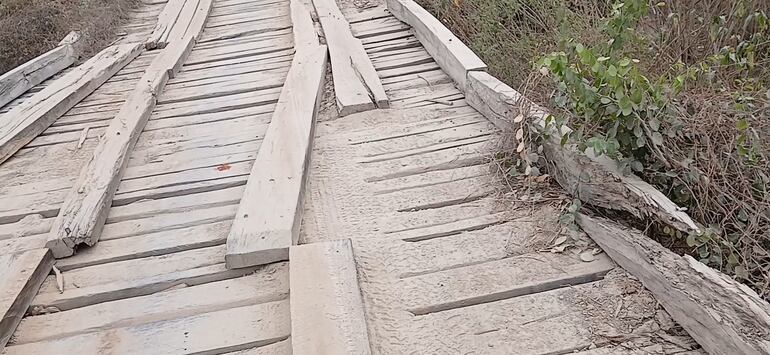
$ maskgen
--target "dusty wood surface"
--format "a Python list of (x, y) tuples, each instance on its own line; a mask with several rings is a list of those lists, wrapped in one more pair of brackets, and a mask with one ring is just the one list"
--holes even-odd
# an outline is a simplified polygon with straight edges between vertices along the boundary
[(677, 322), (682, 325), (705, 350), (712, 354), (770, 354), (770, 306), (748, 287), (708, 267), (688, 256), (680, 257), (636, 230), (626, 228), (609, 220), (580, 215), (578, 221), (581, 227), (620, 265), (643, 282)]
[(168, 0), (165, 5), (163, 11), (158, 15), (157, 22), (151, 34), (147, 39), (144, 46), (148, 49), (163, 48), (168, 44), (169, 36), (173, 27), (176, 23), (182, 8), (188, 0)]
[(51, 270), (54, 260), (49, 250), (45, 249), (36, 249), (18, 253), (0, 254), (0, 313), (2, 317), (0, 321), (0, 353), (8, 342), (25, 313), (46, 276)]
[(28, 90), (73, 64), (79, 58), (82, 47), (80, 44), (80, 35), (76, 32), (70, 32), (60, 43), (57, 47), (27, 62), (0, 76), (0, 107), (4, 106), (24, 93)]
[(458, 38), (437, 19), (413, 0), (387, 0), (387, 8), (397, 18), (413, 27), (415, 35), (425, 48), (447, 74), (458, 84), (460, 88), (465, 88), (468, 71), (486, 71), (486, 64)]
[(0, 163), (10, 158), (13, 154), (35, 138), (61, 116), (93, 91), (139, 54), (142, 46), (138, 44), (127, 44), (111, 46), (102, 51), (86, 62), (55, 81), (4, 115), (3, 119), (0, 123)]
[(342, 116), (375, 108), (389, 108), (389, 101), (378, 76), (360, 41), (352, 35), (349, 25), (337, 6), (335, 0), (314, 0), (313, 3), (320, 22), (323, 28), (326, 41), (329, 48), (335, 92), (339, 113)]
[[(693, 220), (669, 199), (659, 191), (633, 174), (625, 175), (620, 172), (616, 164), (605, 156), (596, 157), (590, 149), (583, 153), (579, 152), (573, 144), (561, 145), (561, 133), (552, 132), (550, 139), (544, 142), (545, 152), (554, 176), (563, 188), (585, 202), (606, 208), (627, 211), (638, 217), (652, 217), (686, 232), (699, 230)], [(513, 131), (513, 119), (521, 112), (531, 120), (541, 130), (545, 130), (545, 118), (548, 114), (545, 110), (533, 104), (523, 97), (518, 92), (487, 73), (473, 72), (468, 75), (466, 91), (468, 103), (505, 131)]]
[(227, 241), (226, 263), (229, 268), (237, 268), (274, 262), (288, 259), (288, 248), (297, 243), (301, 218), (301, 210), (318, 105), (321, 99), (326, 67), (326, 46), (319, 46), (315, 48), (300, 48), (296, 53), (269, 126), (250, 175)]
[(353, 255), (352, 245), (349, 239), (290, 247), (291, 267), (290, 271), (291, 297), (292, 348), (295, 354), (371, 354), (363, 307)]
[(157, 102), (157, 95), (162, 92), (169, 78), (175, 76), (190, 53), (210, 11), (211, 0), (202, 0), (203, 8), (196, 7), (191, 22), (201, 27), (199, 29), (185, 28), (189, 33), (181, 40), (175, 42), (156, 57), (137, 84), (130, 97), (124, 104), (107, 129), (104, 136), (95, 150), (93, 159), (83, 169), (80, 176), (66, 198), (57, 218), (52, 227), (46, 246), (59, 258), (72, 255), (78, 244), (93, 245), (98, 241), (110, 207), (128, 161), (129, 153), (139, 138)]

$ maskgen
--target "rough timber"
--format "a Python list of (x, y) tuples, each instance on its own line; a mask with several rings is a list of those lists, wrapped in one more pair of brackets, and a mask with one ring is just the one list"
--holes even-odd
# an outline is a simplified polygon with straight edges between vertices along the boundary
[[(510, 210), (497, 199), (495, 166), (488, 161), (489, 145), (501, 135), (494, 125), (466, 103), (462, 93), (421, 44), (410, 27), (389, 14), (384, 2), (357, 3), (340, 0), (337, 5), (375, 70), (391, 107), (339, 117), (331, 81), (327, 79), (309, 158), (304, 202), (296, 212), (300, 246), (289, 249), (290, 260), (229, 270), (225, 265), (226, 243), (249, 178), (261, 170), (258, 157), (295, 55), (292, 9), (312, 9), (309, 1), (271, 0), (214, 0), (203, 31), (176, 76), (168, 81), (127, 159), (97, 244), (58, 261), (29, 303), (29, 309), (9, 341), (4, 354), (99, 354), (191, 353), (292, 354), (292, 345), (319, 355), (345, 349), (350, 353), (398, 354), (403, 353), (597, 354), (699, 353), (697, 345), (685, 334), (673, 332), (668, 316), (645, 290), (598, 250), (590, 263), (571, 253), (539, 252), (553, 242), (559, 210), (547, 206)], [(0, 245), (4, 254), (40, 250), (81, 169), (87, 165), (105, 131), (160, 50), (149, 48), (0, 165)], [(146, 0), (134, 13), (119, 43), (145, 43), (158, 28), (157, 19), (167, 5), (164, 0)], [(56, 76), (0, 109), (0, 118), (55, 80)], [(322, 296), (313, 299), (316, 288), (301, 282), (302, 278), (323, 283)], [(304, 299), (320, 303), (318, 307), (293, 305)], [(626, 328), (630, 318), (645, 326)], [(316, 323), (324, 326), (323, 332), (313, 333)]]

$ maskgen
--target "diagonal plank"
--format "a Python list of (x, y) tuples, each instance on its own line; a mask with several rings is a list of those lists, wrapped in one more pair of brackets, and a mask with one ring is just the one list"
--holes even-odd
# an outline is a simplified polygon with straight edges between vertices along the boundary
[(292, 335), (292, 346), (295, 353), (304, 354), (322, 353), (331, 354), (358, 354), (363, 355), (371, 353), (361, 294), (359, 288), (351, 241), (347, 239), (318, 243), (290, 247), (290, 282), (291, 296), (290, 300)]
[(112, 46), (105, 49), (86, 62), (55, 81), (4, 115), (0, 127), (0, 163), (4, 162), (25, 145), (30, 142), (60, 117), (111, 77), (140, 53), (142, 48), (141, 44), (133, 43)]
[(131, 95), (114, 118), (96, 149), (93, 157), (83, 169), (78, 179), (68, 194), (53, 225), (46, 245), (53, 251), (55, 257), (59, 258), (72, 255), (76, 246), (80, 244), (92, 245), (97, 242), (119, 183), (128, 161), (128, 155), (148, 120), (157, 101), (157, 96), (163, 89), (168, 79), (177, 73), (192, 49), (202, 29), (211, 7), (212, 0), (202, 0), (191, 23), (201, 28), (188, 28), (184, 40), (174, 42), (156, 57), (137, 84)]
[(54, 260), (48, 249), (36, 249), (18, 253), (0, 255), (0, 310), (2, 317), (0, 321), (0, 353), (9, 340), (28, 308), (41, 285), (52, 268)]
[(303, 193), (312, 142), (317, 110), (322, 96), (326, 66), (327, 48), (318, 44), (314, 34), (309, 36), (312, 26), (308, 10), (296, 0), (291, 4), (296, 52), (267, 131), (253, 166), (233, 224), (227, 239), (227, 251), (225, 259), (228, 268), (240, 268), (288, 259), (288, 249), (298, 240)]
[(333, 0), (313, 0), (314, 5), (324, 32), (326, 41), (329, 48), (336, 99), (340, 116), (368, 110), (375, 108), (389, 108), (389, 100), (372, 63), (368, 57), (360, 40), (354, 37), (350, 30), (350, 26)]
[(157, 18), (157, 22), (153, 30), (153, 31), (145, 42), (146, 49), (165, 48), (168, 43), (170, 34), (173, 28), (177, 23), (181, 11), (187, 0), (169, 0), (164, 7), (164, 8)]
[(0, 76), (0, 108), (24, 93), (28, 90), (73, 64), (78, 58), (82, 50), (82, 44), (80, 35), (76, 32), (70, 32), (59, 44), (57, 47), (31, 60)]

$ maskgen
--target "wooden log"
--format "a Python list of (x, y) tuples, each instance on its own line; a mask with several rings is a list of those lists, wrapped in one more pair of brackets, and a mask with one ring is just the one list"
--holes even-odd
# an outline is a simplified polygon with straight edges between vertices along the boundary
[(319, 46), (314, 49), (302, 49), (296, 53), (267, 131), (256, 158), (227, 241), (226, 263), (228, 268), (238, 268), (269, 263), (281, 260), (287, 260), (290, 246), (296, 244), (299, 234), (304, 188), (308, 167), (317, 110), (322, 96), (326, 63), (326, 46)]
[[(605, 156), (597, 157), (590, 148), (584, 153), (580, 152), (574, 144), (561, 145), (561, 136), (569, 132), (569, 128), (564, 127), (561, 132), (551, 132), (549, 139), (544, 142), (545, 154), (550, 162), (551, 174), (565, 189), (587, 203), (605, 208), (626, 211), (638, 217), (652, 217), (664, 223), (686, 232), (699, 230), (693, 220), (675, 204), (662, 193), (633, 174), (625, 175), (619, 169), (616, 163)], [(465, 89), (466, 101), (501, 129), (509, 131), (513, 130), (513, 120), (520, 112), (531, 119), (539, 130), (545, 130), (545, 120), (548, 115), (546, 110), (529, 101), (514, 89), (485, 72), (470, 72), (468, 76), (467, 85)]]
[(55, 81), (4, 115), (3, 119), (0, 123), (0, 163), (4, 162), (25, 145), (31, 141), (71, 108), (92, 92), (138, 55), (142, 48), (141, 44), (132, 43), (112, 46), (105, 49), (86, 62)]
[(145, 42), (145, 46), (148, 50), (158, 48), (164, 48), (168, 43), (168, 39), (172, 28), (177, 21), (182, 8), (187, 1), (185, 0), (169, 0), (164, 7), (164, 8), (157, 18), (157, 22), (151, 34)]
[(577, 219), (579, 224), (602, 248), (613, 260), (643, 283), (676, 321), (710, 354), (770, 354), (770, 305), (746, 286), (688, 256), (681, 257), (646, 236), (640, 231), (624, 227), (610, 220), (579, 215)]
[[(129, 154), (138, 139), (154, 108), (159, 94), (163, 89), (168, 79), (177, 73), (194, 46), (199, 30), (190, 28), (183, 40), (174, 42), (155, 58), (137, 84), (134, 90), (106, 130), (104, 137), (99, 143), (89, 164), (83, 168), (79, 177), (67, 196), (53, 225), (46, 245), (51, 249), (55, 257), (59, 258), (72, 255), (78, 244), (94, 245), (98, 240), (117, 188), (128, 161)], [(211, 6), (211, 0), (203, 0), (199, 1), (209, 8), (196, 8), (195, 17), (191, 22), (202, 28)]]
[(46, 277), (51, 270), (55, 260), (48, 249), (35, 249), (17, 253), (0, 255), (0, 310), (2, 317), (0, 321), (0, 353), (2, 351), (14, 332)]
[(290, 282), (291, 296), (290, 301), (293, 351), (298, 354), (312, 354), (316, 353), (335, 354), (371, 354), (363, 305), (350, 239), (341, 240), (290, 247)]
[(348, 23), (337, 6), (334, 0), (314, 0), (313, 2), (325, 35), (330, 54), (335, 92), (340, 116), (368, 110), (375, 108), (389, 108), (389, 101), (378, 75), (365, 50), (360, 40), (353, 36)]
[(0, 107), (4, 106), (24, 93), (28, 90), (73, 64), (79, 57), (82, 51), (82, 47), (80, 42), (81, 36), (76, 32), (70, 32), (59, 44), (57, 47), (35, 58), (0, 76)]
[(458, 38), (437, 19), (413, 0), (387, 0), (388, 10), (397, 18), (413, 27), (415, 36), (441, 67), (458, 84), (461, 89), (465, 87), (467, 74), (472, 71), (486, 71), (487, 66), (481, 59)]

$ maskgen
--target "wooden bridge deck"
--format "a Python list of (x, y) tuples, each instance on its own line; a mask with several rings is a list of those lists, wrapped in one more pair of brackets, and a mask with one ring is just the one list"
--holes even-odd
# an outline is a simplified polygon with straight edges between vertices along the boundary
[[(466, 103), (462, 93), (419, 43), (409, 26), (392, 17), (382, 4), (361, 9), (345, 2), (339, 5), (363, 45), (389, 97), (391, 108), (338, 117), (330, 78), (318, 117), (299, 242), (306, 245), (351, 237), (371, 353), (384, 354), (417, 353), (477, 353), (534, 354), (685, 353), (688, 336), (677, 342), (660, 342), (653, 331), (620, 340), (612, 337), (635, 329), (620, 329), (652, 320), (664, 324), (666, 316), (652, 297), (601, 253), (594, 262), (582, 262), (577, 255), (538, 252), (554, 239), (559, 211), (547, 206), (512, 211), (499, 200), (495, 168), (487, 157), (500, 134), (490, 122)], [(294, 55), (289, 0), (215, 0), (203, 33), (178, 75), (169, 81), (131, 153), (98, 244), (56, 262), (63, 288), (54, 273), (47, 277), (7, 347), (4, 354), (189, 353), (291, 354), (292, 323), (312, 321), (290, 308), (290, 267), (302, 259), (231, 270), (225, 267), (225, 242)], [(70, 187), (120, 106), (157, 51), (145, 51), (0, 167), (0, 243), (4, 254), (42, 247)], [(138, 9), (122, 41), (143, 40), (151, 32), (163, 2)], [(291, 293), (315, 291), (292, 288)]]

